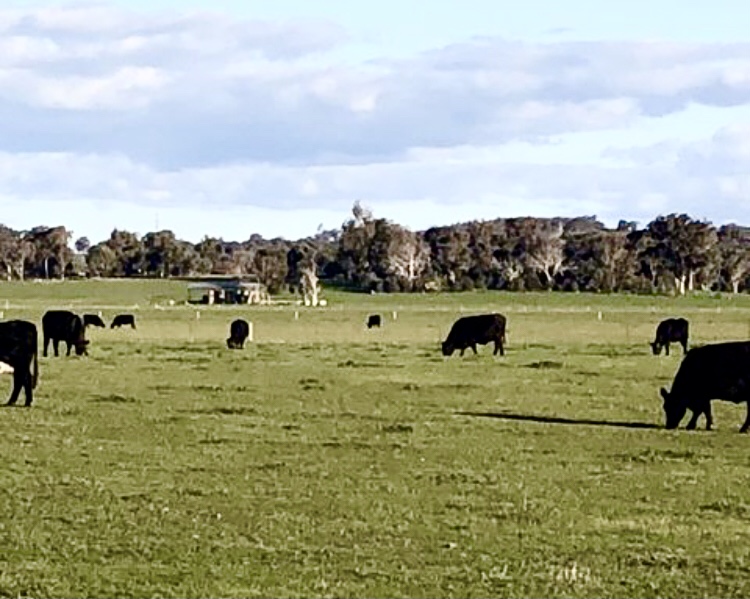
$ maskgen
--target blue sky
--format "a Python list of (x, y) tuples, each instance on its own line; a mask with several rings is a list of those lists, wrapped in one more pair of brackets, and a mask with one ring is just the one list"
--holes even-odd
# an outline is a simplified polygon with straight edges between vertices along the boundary
[(621, 218), (646, 223), (660, 213), (683, 212), (718, 223), (750, 221), (750, 43), (747, 38), (750, 4), (720, 0), (709, 3), (634, 0), (627, 3), (529, 0), (516, 5), (490, 0), (435, 0), (425, 3), (313, 0), (163, 0), (60, 3), (5, 0), (0, 11), (0, 222), (15, 228), (63, 224), (97, 242), (117, 227), (142, 233), (165, 227), (195, 242), (205, 234), (241, 241), (255, 233), (296, 238), (341, 225), (358, 199), (378, 215), (417, 229), (474, 219), (507, 216), (596, 215), (612, 226)]

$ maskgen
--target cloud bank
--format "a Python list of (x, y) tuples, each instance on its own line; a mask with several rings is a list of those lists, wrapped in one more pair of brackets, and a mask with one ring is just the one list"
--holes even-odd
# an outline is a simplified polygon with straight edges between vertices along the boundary
[[(750, 44), (693, 44), (638, 41), (538, 43), (479, 37), (402, 59), (344, 60), (351, 35), (335, 23), (323, 21), (264, 22), (238, 19), (216, 13), (136, 13), (99, 4), (30, 10), (0, 10), (0, 202), (119, 202), (146, 209), (236, 210), (241, 207), (292, 211), (314, 207), (345, 212), (358, 197), (373, 206), (422, 202), (455, 207), (455, 221), (476, 218), (471, 206), (497, 206), (497, 215), (596, 214), (605, 219), (650, 218), (661, 212), (678, 211), (718, 221), (737, 220), (750, 224), (750, 126), (728, 120), (713, 136), (697, 141), (676, 137), (637, 147), (622, 147), (617, 135), (699, 106), (730, 112), (750, 105)], [(514, 142), (545, 146), (591, 131), (611, 132), (611, 141), (590, 164), (567, 164), (563, 142), (558, 160), (507, 161), (498, 150)]]

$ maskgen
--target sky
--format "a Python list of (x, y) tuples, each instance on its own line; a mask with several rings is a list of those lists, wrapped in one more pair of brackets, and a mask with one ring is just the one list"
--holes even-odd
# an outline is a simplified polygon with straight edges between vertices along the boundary
[(722, 0), (701, 3), (670, 0), (604, 3), (599, 0), (526, 0), (520, 4), (490, 0), (356, 0), (117, 0), (67, 3), (43, 1), (4, 0), (0, 6), (0, 222), (15, 229), (62, 225), (96, 244), (117, 228), (141, 233), (170, 228), (179, 238), (197, 242), (206, 235), (240, 242), (255, 234), (296, 239), (343, 225), (358, 200), (375, 214), (416, 230), (479, 219), (594, 215), (611, 227), (622, 218), (644, 226), (658, 215), (677, 212), (713, 222), (750, 224), (750, 3)]

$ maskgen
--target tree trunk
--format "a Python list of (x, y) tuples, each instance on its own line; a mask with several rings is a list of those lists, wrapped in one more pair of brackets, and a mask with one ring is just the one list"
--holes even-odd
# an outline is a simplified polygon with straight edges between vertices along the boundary
[(733, 293), (735, 294), (739, 293), (739, 288), (740, 280), (738, 279), (732, 279), (731, 283), (732, 285)]
[(302, 288), (304, 305), (314, 307), (318, 305), (319, 301), (318, 295), (319, 293), (318, 278), (313, 266), (311, 269), (305, 269), (302, 274), (301, 284)]
[(686, 281), (687, 277), (683, 273), (683, 275), (679, 277), (675, 277), (675, 282), (679, 295), (685, 295), (686, 291)]
[(688, 286), (688, 290), (692, 292), (694, 289), (695, 272), (692, 270), (689, 271)]

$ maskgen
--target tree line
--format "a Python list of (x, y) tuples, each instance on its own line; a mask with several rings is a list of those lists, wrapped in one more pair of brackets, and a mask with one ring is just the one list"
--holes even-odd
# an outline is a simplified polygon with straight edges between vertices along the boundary
[(273, 294), (285, 289), (301, 292), (303, 278), (313, 273), (324, 283), (358, 291), (399, 292), (483, 289), (658, 293), (685, 293), (692, 290), (730, 291), (736, 293), (750, 289), (750, 228), (734, 224), (719, 226), (681, 214), (660, 215), (642, 229), (634, 222), (622, 221), (612, 230), (592, 216), (568, 218), (502, 218), (461, 223), (416, 232), (384, 218), (375, 218), (370, 210), (355, 201), (351, 216), (340, 229), (319, 231), (313, 236), (293, 241), (280, 238), (266, 239), (256, 233), (243, 243), (205, 236), (198, 244), (178, 239), (169, 229), (140, 235), (116, 228), (107, 239), (93, 245), (84, 236), (74, 241), (75, 252), (69, 246), (73, 234), (65, 226), (39, 227), (20, 232), (0, 224), (0, 268), (7, 279), (83, 277), (185, 277), (210, 274), (254, 274)]

